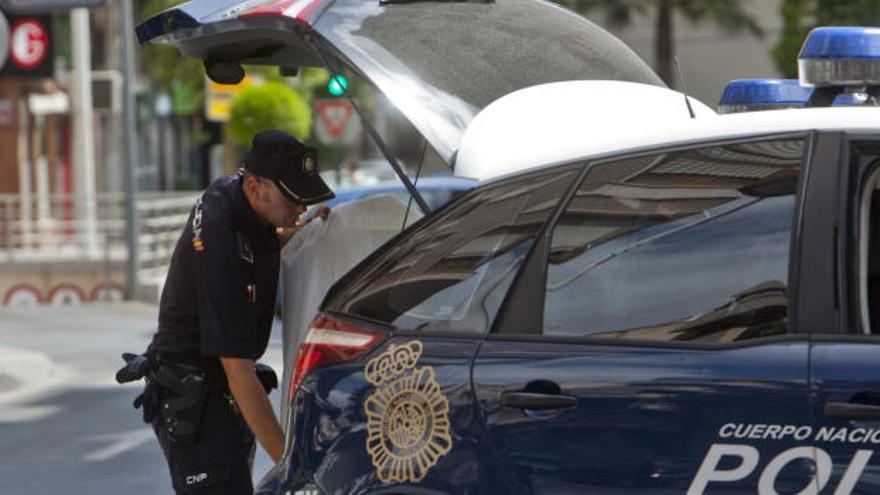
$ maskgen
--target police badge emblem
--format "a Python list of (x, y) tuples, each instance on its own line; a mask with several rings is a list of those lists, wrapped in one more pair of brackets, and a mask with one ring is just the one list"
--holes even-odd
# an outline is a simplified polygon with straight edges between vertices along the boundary
[(315, 172), (316, 166), (316, 162), (314, 156), (310, 154), (306, 154), (303, 160), (302, 165), (303, 171), (307, 174), (311, 174)]
[(422, 344), (418, 340), (401, 345), (392, 345), (384, 352), (368, 362), (365, 368), (365, 378), (377, 387), (364, 403), (365, 414), (367, 419), (367, 434), (366, 447), (381, 482), (387, 484), (398, 482), (417, 482), (423, 479), (429, 470), (446, 454), (451, 450), (452, 442), (450, 433), (449, 404), (435, 378), (434, 370), (431, 366), (417, 367), (417, 362), (422, 352)]

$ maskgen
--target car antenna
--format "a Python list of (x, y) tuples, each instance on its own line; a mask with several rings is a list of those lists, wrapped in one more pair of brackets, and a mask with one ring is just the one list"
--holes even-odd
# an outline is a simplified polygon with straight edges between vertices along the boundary
[(673, 56), (673, 61), (676, 71), (677, 76), (681, 90), (684, 95), (686, 105), (691, 118), (695, 120), (696, 116), (690, 103), (685, 84), (684, 79), (679, 62), (677, 56)]

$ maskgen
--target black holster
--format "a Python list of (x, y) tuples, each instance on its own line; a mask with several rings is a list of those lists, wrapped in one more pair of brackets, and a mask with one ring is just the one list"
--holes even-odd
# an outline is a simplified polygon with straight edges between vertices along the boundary
[[(157, 409), (150, 419), (158, 419), (159, 427), (163, 429), (171, 441), (183, 444), (194, 444), (197, 438), (207, 395), (209, 390), (204, 371), (196, 367), (174, 363), (160, 362), (153, 377), (148, 382), (147, 388), (153, 387), (156, 391)], [(144, 415), (146, 421), (148, 413), (145, 403)]]
[[(200, 367), (167, 360), (161, 356), (157, 357), (147, 353), (139, 355), (127, 354), (122, 355), (127, 364), (117, 372), (116, 378), (119, 383), (125, 383), (145, 378), (146, 385), (143, 393), (134, 400), (133, 407), (142, 409), (144, 422), (151, 423), (158, 419), (158, 427), (163, 429), (170, 441), (193, 445), (197, 439), (208, 392), (212, 390), (223, 393), (228, 391), (225, 376), (217, 373), (208, 373)], [(257, 362), (255, 366), (256, 375), (267, 394), (278, 386), (277, 374), (268, 366)]]

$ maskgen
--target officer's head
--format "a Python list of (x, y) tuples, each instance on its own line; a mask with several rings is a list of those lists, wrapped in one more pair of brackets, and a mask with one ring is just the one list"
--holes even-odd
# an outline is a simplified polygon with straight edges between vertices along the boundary
[(275, 226), (291, 226), (308, 205), (319, 203), (333, 198), (334, 194), (318, 174), (317, 159), (317, 150), (305, 145), (289, 134), (278, 130), (268, 130), (255, 134), (251, 147), (244, 157), (245, 182), (244, 188), (257, 215)]

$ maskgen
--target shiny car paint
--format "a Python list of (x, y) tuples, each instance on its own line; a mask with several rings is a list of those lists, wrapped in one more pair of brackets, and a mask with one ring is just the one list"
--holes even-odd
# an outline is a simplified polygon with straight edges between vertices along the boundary
[[(392, 345), (413, 341), (413, 336), (392, 336), (361, 360), (317, 371), (306, 378), (292, 408), (297, 418), (294, 450), (301, 453), (300, 469), (309, 474), (308, 479), (323, 493), (361, 493), (373, 491), (379, 484), (375, 468), (365, 447), (367, 437), (364, 401), (374, 388), (364, 380), (363, 371), (367, 361)], [(437, 381), (449, 403), (449, 416), (454, 446), (419, 484), (395, 484), (394, 490), (405, 492), (415, 490), (421, 493), (445, 493), (467, 491), (488, 492), (500, 487), (491, 481), (504, 483), (504, 478), (481, 470), (480, 459), (488, 455), (487, 446), (479, 442), (479, 416), (470, 382), (470, 366), (479, 341), (474, 339), (436, 338), (427, 343), (419, 364), (433, 367)]]
[[(880, 439), (880, 420), (839, 417), (850, 406), (880, 407), (880, 372), (875, 357), (880, 345), (872, 335), (852, 335), (861, 331), (857, 317), (847, 309), (838, 318), (836, 308), (849, 308), (852, 292), (848, 266), (834, 252), (849, 252), (852, 237), (840, 234), (847, 198), (855, 196), (851, 178), (841, 177), (842, 164), (853, 160), (852, 142), (880, 143), (880, 137), (857, 129), (851, 132), (796, 133), (775, 139), (804, 139), (803, 180), (799, 181), (791, 237), (788, 328), (786, 334), (736, 342), (645, 342), (640, 340), (554, 337), (522, 333), (524, 320), (495, 321), (491, 334), (462, 337), (452, 333), (388, 331), (389, 341), (370, 353), (370, 357), (393, 343), (419, 339), (455, 405), (455, 430), (458, 447), (431, 470), (431, 474), (415, 486), (378, 483), (365, 449), (361, 404), (370, 387), (358, 376), (369, 356), (354, 364), (320, 370), (308, 378), (296, 401), (295, 453), (286, 471), (300, 481), (286, 486), (313, 486), (327, 493), (393, 493), (397, 492), (462, 493), (751, 493), (773, 489), (779, 493), (796, 493), (813, 486), (845, 493), (875, 493), (880, 479), (872, 438)], [(514, 285), (502, 313), (529, 306), (535, 294)], [(322, 428), (344, 408), (360, 422), (341, 428)], [(540, 173), (530, 172), (481, 185), (468, 195), (507, 181)], [(450, 464), (460, 463), (476, 475), (461, 478)], [(752, 137), (735, 136), (734, 143), (771, 139), (759, 133)], [(683, 144), (685, 148), (715, 145), (717, 139)], [(528, 279), (529, 265), (521, 267), (520, 285)], [(432, 215), (411, 230), (424, 229)], [(751, 297), (777, 297), (757, 291)], [(676, 147), (658, 148), (667, 154)], [(861, 161), (873, 164), (873, 155)], [(839, 251), (821, 247), (839, 245)]]
[[(868, 336), (857, 342), (837, 342), (835, 321), (819, 317), (816, 312), (833, 311), (834, 301), (816, 302), (836, 278), (823, 267), (834, 261), (825, 253), (815, 256), (811, 246), (795, 246), (792, 256), (790, 328), (788, 334), (740, 342), (682, 343), (550, 337), (507, 332), (503, 322), (490, 335), (468, 339), (468, 351), (474, 354), (465, 379), (475, 420), (456, 431), (477, 456), (468, 463), (482, 481), (475, 484), (421, 483), (417, 486), (438, 493), (681, 493), (691, 489), (696, 493), (746, 493), (771, 485), (780, 493), (799, 492), (813, 480), (823, 486), (850, 488), (852, 493), (871, 493), (877, 482), (877, 468), (852, 446), (816, 441), (815, 432), (841, 423), (836, 418), (822, 418), (826, 399), (870, 401), (878, 385), (870, 372), (875, 345)], [(839, 133), (808, 134), (803, 171), (816, 179), (801, 181), (792, 238), (801, 241), (831, 240), (836, 216), (813, 213), (834, 197), (842, 142)], [(309, 430), (297, 429), (298, 451), (308, 454), (302, 464), (291, 464), (291, 471), (310, 473), (325, 484), (314, 485), (326, 492), (384, 493), (417, 488), (376, 483), (333, 485), (327, 470), (347, 459), (345, 471), (362, 480), (370, 476), (361, 436), (346, 451), (317, 449), (306, 439), (321, 437), (315, 425)], [(448, 334), (412, 333), (401, 335), (391, 331), (392, 340), (420, 339), (427, 349), (447, 345)], [(312, 426), (327, 415), (309, 391), (298, 401), (313, 401), (296, 416)], [(821, 458), (826, 451), (834, 466), (829, 477), (817, 479), (812, 451)], [(743, 476), (723, 482), (724, 472), (736, 468), (738, 451), (753, 452), (755, 457), (742, 457)], [(362, 425), (353, 425), (337, 438), (359, 434)], [(348, 391), (342, 396), (357, 403), (359, 394)], [(444, 459), (434, 468), (444, 473), (449, 459)], [(872, 424), (856, 421), (852, 424), (868, 430)], [(716, 450), (729, 452), (716, 460), (711, 457)], [(347, 371), (352, 377), (360, 363)]]

